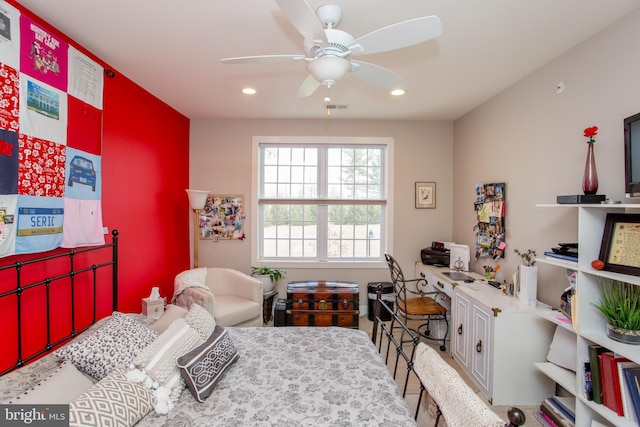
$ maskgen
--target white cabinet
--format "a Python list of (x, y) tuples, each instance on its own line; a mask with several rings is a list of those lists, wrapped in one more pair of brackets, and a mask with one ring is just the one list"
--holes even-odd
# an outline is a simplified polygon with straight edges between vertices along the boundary
[(452, 299), (450, 310), (451, 316), (449, 337), (451, 353), (454, 359), (494, 405), (537, 405), (554, 392), (554, 382), (534, 368), (533, 363), (545, 359), (554, 330), (553, 324), (537, 316), (534, 309), (488, 285), (481, 275), (471, 272), (463, 272), (475, 280), (471, 283), (453, 280), (445, 274), (452, 272), (448, 268), (423, 265), (419, 262), (416, 266), (416, 276), (425, 278), (431, 286), (448, 294)]
[(472, 379), (493, 405), (537, 405), (554, 392), (554, 384), (549, 378), (541, 374), (532, 364), (537, 361), (543, 360), (547, 353), (554, 329), (552, 325), (537, 316), (534, 309), (520, 302), (516, 298), (504, 295), (499, 291), (473, 291), (463, 283), (454, 288), (452, 334), (452, 355), (462, 368)]
[[(572, 301), (573, 317), (573, 325), (560, 323), (550, 310), (539, 309), (538, 314), (551, 324), (560, 324), (575, 332), (577, 349), (576, 372), (558, 367), (541, 359), (535, 366), (548, 377), (576, 396), (576, 427), (590, 427), (593, 420), (610, 425), (622, 427), (638, 426), (638, 422), (630, 422), (602, 405), (587, 400), (583, 391), (582, 362), (588, 359), (588, 347), (592, 344), (599, 344), (640, 364), (640, 346), (626, 345), (607, 338), (605, 319), (592, 304), (600, 300), (600, 287), (599, 278), (603, 277), (618, 280), (640, 286), (640, 277), (632, 276), (593, 269), (590, 264), (594, 260), (598, 258), (607, 213), (640, 213), (640, 205), (634, 204), (604, 205), (552, 205), (537, 205), (544, 208), (553, 208), (560, 211), (568, 209), (577, 209), (578, 216), (577, 233), (577, 241), (579, 245), (579, 259), (577, 263), (568, 264), (544, 258), (538, 259), (539, 263), (546, 265), (550, 268), (570, 268), (578, 272), (576, 294)], [(545, 210), (545, 216), (553, 213)]]

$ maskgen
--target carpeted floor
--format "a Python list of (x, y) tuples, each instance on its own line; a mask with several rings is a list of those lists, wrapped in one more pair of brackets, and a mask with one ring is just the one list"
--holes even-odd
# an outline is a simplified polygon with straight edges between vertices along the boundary
[[(433, 345), (440, 353), (443, 359), (456, 370), (474, 392), (478, 393), (482, 400), (503, 419), (507, 421), (507, 414), (508, 406), (493, 406), (479, 393), (479, 389), (473, 382), (460, 368), (456, 361), (446, 352), (440, 352), (439, 347), (439, 343), (425, 340), (426, 344)], [(435, 420), (435, 409), (433, 406), (429, 407), (424, 397), (423, 399), (417, 421), (419, 427), (433, 427)], [(407, 385), (407, 393), (405, 399), (414, 414), (417, 405), (419, 392), (419, 382), (412, 374)], [(396, 374), (396, 381), (401, 393), (404, 386), (406, 375), (406, 364), (403, 360), (399, 360)], [(532, 413), (540, 409), (534, 406), (523, 406), (519, 408), (524, 411), (526, 415), (526, 421), (525, 426), (540, 426), (539, 422), (533, 417)], [(359, 328), (371, 335), (373, 324), (367, 317), (360, 317)], [(395, 364), (395, 352), (392, 351), (387, 362), (390, 371), (393, 375)], [(451, 427), (472, 427), (470, 426), (448, 426)], [(446, 423), (440, 422), (440, 426), (446, 425)]]

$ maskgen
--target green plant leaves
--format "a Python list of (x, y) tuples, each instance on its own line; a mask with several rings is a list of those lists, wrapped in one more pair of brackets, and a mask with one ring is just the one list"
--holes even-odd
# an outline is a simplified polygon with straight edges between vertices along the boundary
[(603, 279), (601, 283), (601, 299), (595, 306), (605, 317), (610, 325), (619, 328), (631, 330), (640, 330), (640, 287), (619, 281)]

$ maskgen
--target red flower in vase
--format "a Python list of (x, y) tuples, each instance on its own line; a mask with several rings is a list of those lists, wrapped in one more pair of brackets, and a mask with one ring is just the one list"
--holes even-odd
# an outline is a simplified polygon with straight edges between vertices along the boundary
[(594, 138), (597, 134), (598, 130), (598, 126), (594, 126), (584, 129), (584, 136), (588, 138), (587, 143), (591, 144), (595, 143), (595, 139)]

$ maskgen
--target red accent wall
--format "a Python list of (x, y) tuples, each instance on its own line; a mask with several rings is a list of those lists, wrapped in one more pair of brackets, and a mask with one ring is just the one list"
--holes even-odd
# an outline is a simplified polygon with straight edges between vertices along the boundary
[(173, 279), (178, 272), (189, 268), (189, 222), (190, 212), (185, 191), (189, 183), (189, 120), (116, 71), (115, 78), (106, 78), (104, 96), (102, 165), (103, 177), (102, 199), (104, 224), (109, 230), (118, 229), (120, 233), (120, 274), (119, 311), (134, 312), (141, 310), (141, 298), (148, 296), (152, 286), (160, 286), (160, 294), (170, 299), (173, 293)]
[[(119, 229), (119, 287), (118, 310), (124, 312), (141, 312), (141, 298), (148, 296), (153, 286), (160, 286), (160, 294), (170, 299), (173, 293), (173, 280), (176, 274), (190, 267), (189, 220), (191, 213), (185, 191), (189, 183), (189, 119), (176, 111), (115, 70), (113, 79), (105, 76), (104, 93), (102, 141), (102, 192), (103, 222), (110, 232), (104, 239), (110, 243), (112, 230)], [(16, 310), (6, 305), (15, 304), (15, 298), (10, 297), (0, 303), (3, 308), (0, 318), (4, 326), (2, 330), (3, 354), (0, 358), (0, 370), (14, 363), (16, 354), (15, 331), (7, 325), (15, 325)], [(39, 302), (24, 304), (22, 316), (23, 322), (36, 329), (36, 318), (44, 322), (44, 300), (40, 298)], [(46, 343), (44, 326), (39, 326), (37, 330), (25, 330), (24, 350), (33, 351)], [(27, 259), (34, 259), (34, 255), (0, 258), (0, 267)], [(109, 70), (110, 66), (65, 36), (70, 43)], [(68, 322), (54, 315), (55, 331), (69, 328)], [(32, 14), (14, 0), (7, 1), (24, 13)], [(2, 291), (11, 288), (11, 284), (2, 283)], [(33, 18), (52, 28), (37, 17)]]

